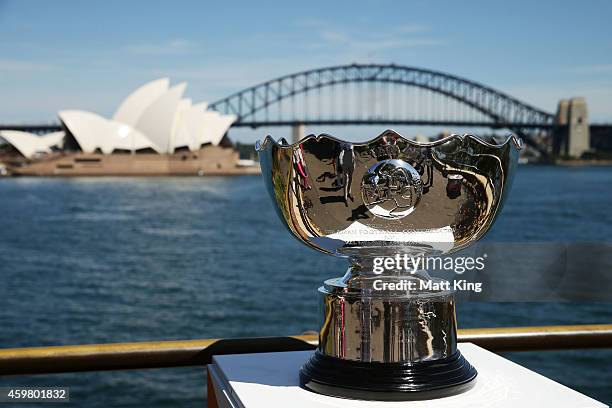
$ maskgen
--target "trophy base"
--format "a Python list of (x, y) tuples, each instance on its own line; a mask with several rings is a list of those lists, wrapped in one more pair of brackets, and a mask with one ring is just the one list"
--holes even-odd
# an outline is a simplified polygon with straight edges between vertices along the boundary
[(474, 385), (477, 372), (458, 351), (446, 358), (410, 363), (397, 363), (363, 362), (342, 359), (326, 356), (317, 350), (300, 371), (300, 385), (305, 389), (324, 395), (351, 399), (389, 401), (401, 401), (434, 399), (462, 393)]

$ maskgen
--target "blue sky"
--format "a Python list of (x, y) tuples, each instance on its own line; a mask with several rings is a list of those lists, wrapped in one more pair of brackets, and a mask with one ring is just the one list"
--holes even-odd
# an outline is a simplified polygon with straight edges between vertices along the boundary
[(157, 77), (168, 76), (175, 82), (188, 81), (187, 96), (197, 100), (213, 101), (255, 83), (308, 68), (356, 62), (372, 62), (404, 64), (444, 71), (484, 83), (548, 111), (554, 111), (559, 98), (574, 96), (586, 96), (592, 120), (612, 122), (612, 2), (607, 0), (575, 1), (307, 1), (192, 2), (188, 1), (0, 1), (0, 123), (53, 122), (59, 109), (79, 108), (110, 116), (123, 97), (140, 84)]

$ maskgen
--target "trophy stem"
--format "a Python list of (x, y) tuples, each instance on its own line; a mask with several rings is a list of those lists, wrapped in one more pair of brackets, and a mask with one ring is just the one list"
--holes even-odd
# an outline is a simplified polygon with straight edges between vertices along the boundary
[[(318, 393), (346, 398), (388, 400), (408, 400), (438, 398), (462, 392), (473, 385), (477, 372), (465, 359), (456, 347), (457, 341), (454, 293), (449, 290), (420, 290), (417, 286), (422, 279), (412, 276), (402, 278), (397, 276), (351, 276), (349, 272), (346, 277), (328, 280), (319, 290), (323, 301), (323, 324), (320, 331), (319, 346), (312, 358), (301, 368), (300, 380), (303, 387)], [(375, 290), (383, 286), (392, 284), (401, 290)], [(407, 287), (418, 288), (411, 291)]]

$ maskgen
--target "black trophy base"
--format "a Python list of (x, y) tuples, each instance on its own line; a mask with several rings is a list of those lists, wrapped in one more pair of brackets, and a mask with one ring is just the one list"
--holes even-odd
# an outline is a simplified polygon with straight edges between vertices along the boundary
[(300, 371), (300, 385), (306, 389), (321, 394), (337, 397), (364, 400), (393, 401), (424, 400), (444, 397), (461, 393), (471, 388), (475, 383), (477, 372), (461, 354), (458, 350), (451, 356), (446, 358), (415, 363), (398, 363), (362, 362), (346, 360), (326, 356), (317, 350)]

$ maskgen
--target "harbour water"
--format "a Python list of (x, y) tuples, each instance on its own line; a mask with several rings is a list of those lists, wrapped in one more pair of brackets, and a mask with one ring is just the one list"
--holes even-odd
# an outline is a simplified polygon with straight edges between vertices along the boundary
[[(259, 176), (226, 178), (91, 178), (59, 179), (13, 178), (0, 181), (0, 347), (8, 347), (295, 334), (318, 328), (316, 288), (323, 279), (344, 273), (345, 262), (314, 252), (291, 238), (277, 219)], [(505, 241), (612, 242), (612, 168), (521, 166), (505, 208), (486, 239)], [(116, 406), (127, 407), (201, 407), (206, 390), (203, 368), (170, 369), (0, 378), (0, 386), (19, 385), (69, 386), (73, 406), (100, 407)], [(459, 327), (479, 327), (601, 323), (612, 323), (612, 303), (485, 303), (469, 302), (458, 305)], [(506, 354), (511, 359), (568, 386), (607, 403), (612, 403), (612, 349)]]

